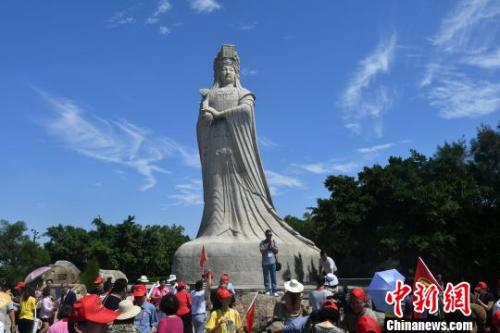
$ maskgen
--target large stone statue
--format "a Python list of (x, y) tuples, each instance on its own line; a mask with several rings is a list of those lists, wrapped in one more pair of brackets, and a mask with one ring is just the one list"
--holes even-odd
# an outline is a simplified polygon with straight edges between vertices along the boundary
[(205, 246), (209, 259), (207, 265), (215, 274), (229, 273), (236, 286), (257, 287), (262, 285), (261, 258), (259, 243), (264, 237), (265, 230), (271, 229), (279, 247), (278, 260), (284, 265), (278, 280), (294, 277), (304, 281), (310, 281), (316, 273), (314, 264), (318, 262), (319, 256), (318, 250), (311, 241), (303, 237), (286, 224), (277, 214), (274, 208), (259, 154), (254, 118), (255, 95), (241, 86), (239, 58), (233, 45), (223, 45), (214, 62), (214, 82), (211, 89), (200, 89), (202, 96), (197, 127), (197, 134), (202, 171), (204, 198), (204, 211), (198, 234), (196, 239), (181, 246), (174, 256), (174, 269), (179, 278), (192, 282), (200, 278), (200, 270), (198, 263), (201, 247)]

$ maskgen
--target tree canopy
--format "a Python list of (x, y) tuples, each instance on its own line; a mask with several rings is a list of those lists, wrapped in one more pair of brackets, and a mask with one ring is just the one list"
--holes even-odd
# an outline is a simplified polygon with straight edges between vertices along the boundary
[(324, 184), (330, 193), (330, 198), (317, 199), (317, 203), (302, 219), (291, 216), (284, 218), (287, 222), (335, 258), (342, 276), (367, 276), (377, 270), (398, 267), (402, 272), (411, 276), (418, 256), (423, 257), (427, 263), (450, 280), (473, 280), (498, 278), (500, 261), (500, 131), (483, 125), (468, 146), (464, 140), (442, 144), (431, 158), (412, 150), (408, 158), (390, 157), (385, 166), (377, 165), (366, 167), (355, 178), (341, 175), (327, 177)]
[(27, 235), (27, 228), (25, 223), (21, 221), (10, 223), (5, 220), (0, 220), (0, 279), (11, 285), (17, 281), (23, 281), (26, 275), (36, 268), (49, 264), (49, 253)]
[(122, 223), (114, 224), (107, 224), (101, 218), (97, 218), (92, 221), (93, 230), (87, 230), (74, 226), (61, 224), (49, 227), (44, 235), (49, 240), (42, 246), (28, 238), (25, 222), (10, 223), (4, 220), (0, 221), (0, 280), (4, 281), (11, 285), (17, 281), (23, 280), (26, 275), (35, 268), (60, 260), (67, 260), (73, 262), (83, 273), (84, 282), (93, 281), (96, 269), (115, 269), (123, 271), (132, 281), (144, 274), (156, 277), (166, 276), (170, 271), (174, 253), (180, 245), (189, 240), (181, 226), (151, 225), (143, 226), (135, 222), (134, 216), (129, 216)]

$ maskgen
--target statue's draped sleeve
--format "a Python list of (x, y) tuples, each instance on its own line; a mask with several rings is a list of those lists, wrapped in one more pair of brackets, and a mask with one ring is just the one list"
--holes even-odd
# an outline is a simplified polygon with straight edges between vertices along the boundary
[(242, 164), (238, 166), (238, 170), (246, 170), (241, 175), (243, 179), (246, 189), (252, 193), (259, 196), (266, 201), (274, 209), (271, 197), (262, 165), (260, 154), (258, 147), (254, 114), (255, 100), (255, 95), (244, 88), (240, 88), (239, 93), (239, 106), (244, 105), (249, 106), (246, 108), (238, 108), (234, 111), (229, 111), (225, 116), (235, 147), (234, 151), (236, 163)]

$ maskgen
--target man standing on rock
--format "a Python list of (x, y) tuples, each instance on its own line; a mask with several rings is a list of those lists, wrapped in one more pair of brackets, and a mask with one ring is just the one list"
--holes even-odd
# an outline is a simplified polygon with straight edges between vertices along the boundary
[(277, 292), (276, 273), (276, 255), (278, 252), (278, 248), (274, 239), (272, 239), (273, 234), (271, 230), (267, 229), (265, 232), (266, 239), (260, 243), (260, 251), (262, 255), (262, 264), (264, 281), (265, 287), (265, 291), (266, 295), (271, 295), (271, 292), (274, 296), (278, 296)]

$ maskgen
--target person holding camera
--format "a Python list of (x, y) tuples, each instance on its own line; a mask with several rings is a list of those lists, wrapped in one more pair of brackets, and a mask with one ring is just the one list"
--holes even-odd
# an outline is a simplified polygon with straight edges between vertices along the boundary
[(277, 264), (276, 255), (278, 252), (278, 248), (274, 239), (272, 239), (273, 234), (271, 230), (267, 229), (265, 232), (266, 239), (260, 242), (260, 251), (262, 255), (262, 264), (264, 281), (265, 287), (265, 291), (266, 295), (271, 295), (278, 296), (277, 290), (276, 269), (276, 262)]

